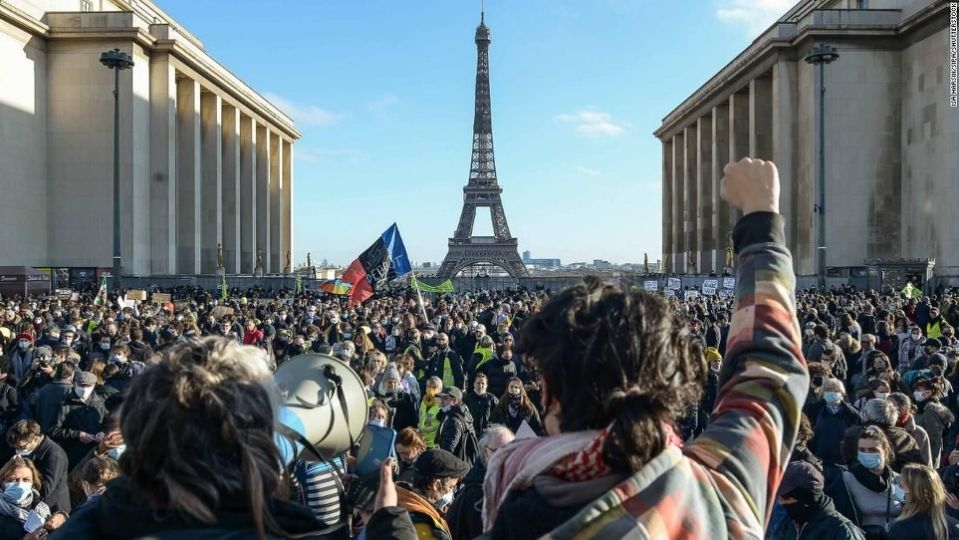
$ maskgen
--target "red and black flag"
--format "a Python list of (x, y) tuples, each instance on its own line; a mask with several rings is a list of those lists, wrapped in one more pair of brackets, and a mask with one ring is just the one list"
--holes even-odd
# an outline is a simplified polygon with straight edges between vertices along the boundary
[(352, 304), (360, 303), (373, 295), (376, 291), (381, 289), (390, 281), (411, 272), (411, 266), (401, 236), (395, 223), (387, 230), (347, 268), (341, 279), (342, 282), (351, 283), (350, 300)]

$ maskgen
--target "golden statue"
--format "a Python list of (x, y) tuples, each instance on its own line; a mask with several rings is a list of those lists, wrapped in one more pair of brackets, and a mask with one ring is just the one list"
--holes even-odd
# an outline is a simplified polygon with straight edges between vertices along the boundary
[(217, 268), (220, 269), (224, 268), (224, 254), (222, 244), (218, 242), (217, 247), (216, 257), (217, 263)]
[(731, 240), (725, 249), (725, 266), (732, 269), (734, 262), (734, 251)]

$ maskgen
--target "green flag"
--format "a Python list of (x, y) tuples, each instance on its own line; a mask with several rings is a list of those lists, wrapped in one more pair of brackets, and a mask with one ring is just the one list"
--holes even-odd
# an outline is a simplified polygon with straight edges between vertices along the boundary
[(227, 300), (228, 296), (228, 287), (225, 272), (221, 275), (221, 283), (220, 287), (221, 291), (221, 300)]
[(455, 291), (452, 283), (449, 279), (438, 285), (432, 286), (422, 282), (411, 275), (411, 285), (424, 292), (433, 293), (450, 293)]
[(914, 286), (911, 282), (907, 282), (906, 286), (900, 291), (905, 294), (908, 298), (919, 299), (922, 295), (922, 290)]
[(99, 290), (94, 301), (94, 305), (106, 305), (108, 299), (107, 296), (107, 280), (104, 275)]

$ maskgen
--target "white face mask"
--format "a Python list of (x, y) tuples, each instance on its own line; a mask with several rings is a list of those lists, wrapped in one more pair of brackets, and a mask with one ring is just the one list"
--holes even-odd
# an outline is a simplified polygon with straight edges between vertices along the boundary
[(92, 394), (95, 388), (91, 386), (87, 387), (81, 386), (75, 386), (75, 392), (77, 396), (81, 398), (81, 400), (86, 401)]
[(875, 392), (874, 394), (876, 399), (886, 399), (889, 395), (889, 393), (879, 392)]
[(438, 510), (442, 510), (451, 504), (454, 498), (454, 490), (444, 494), (434, 505)]

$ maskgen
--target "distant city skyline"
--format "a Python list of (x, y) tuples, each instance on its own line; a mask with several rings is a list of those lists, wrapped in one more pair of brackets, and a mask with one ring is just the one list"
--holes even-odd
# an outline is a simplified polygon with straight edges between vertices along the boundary
[[(474, 30), (479, 21), (479, 3), (428, 0), (415, 6), (379, 0), (364, 2), (285, 2), (282, 9), (264, 9), (263, 2), (158, 0), (160, 6), (201, 40), (212, 56), (292, 116), (303, 136), (294, 149), (294, 266), (304, 264), (307, 253), (336, 265), (348, 264), (394, 221), (399, 225), (412, 261), (441, 262), (459, 216), (470, 157), (475, 61)], [(512, 233), (519, 238), (519, 251), (569, 262), (642, 263), (644, 252), (652, 262), (661, 257), (661, 147), (652, 133), (665, 115), (716, 72), (794, 3), (787, 0), (717, 0), (698, 10), (678, 9), (675, 4), (621, 0), (533, 0), (521, 2), (486, 1), (486, 21), (493, 33), (490, 54), (494, 137), (499, 178)], [(477, 220), (477, 235), (493, 228)], [(677, 35), (697, 37), (677, 44)]]

